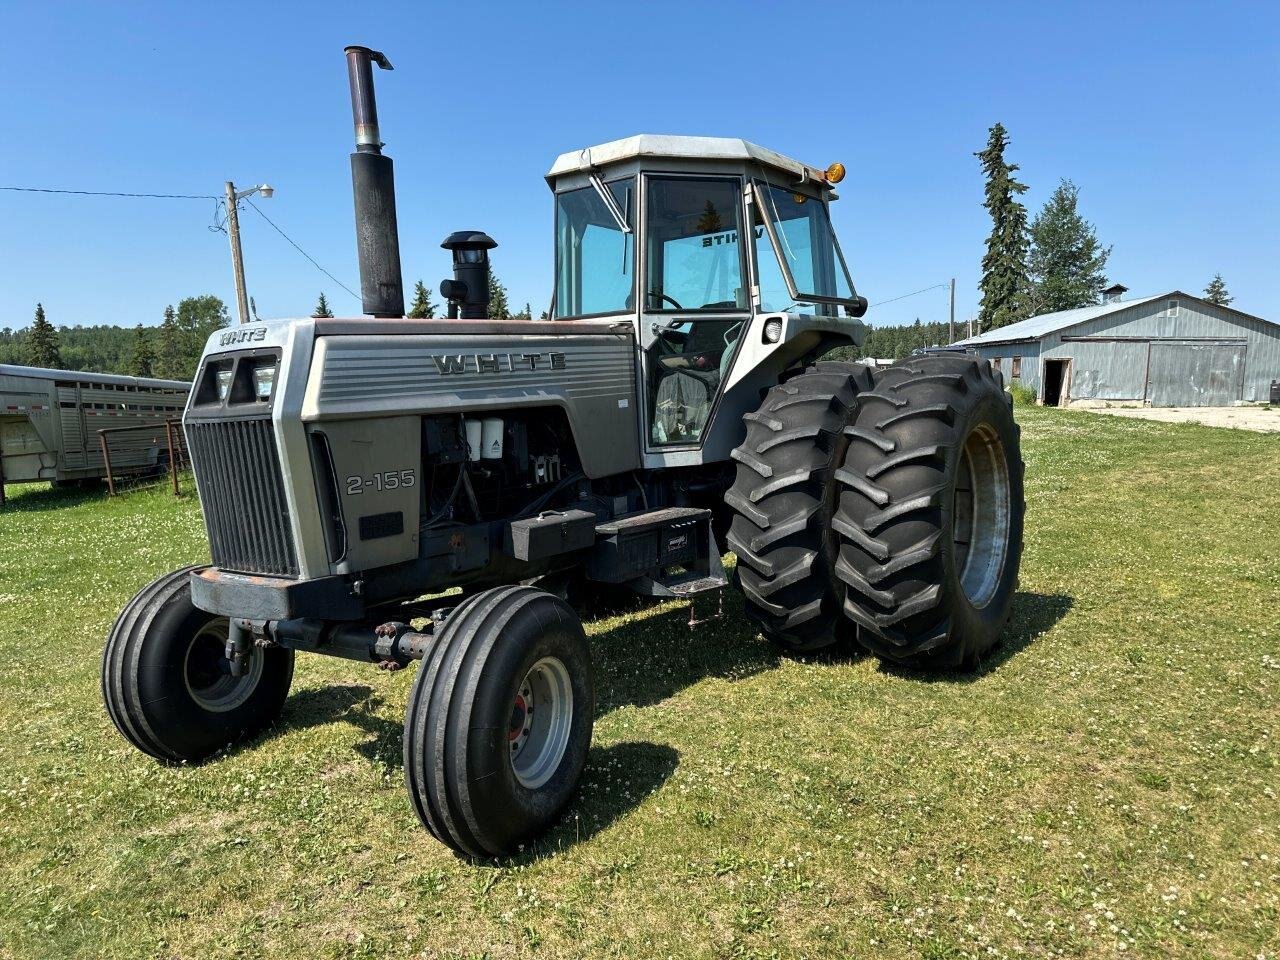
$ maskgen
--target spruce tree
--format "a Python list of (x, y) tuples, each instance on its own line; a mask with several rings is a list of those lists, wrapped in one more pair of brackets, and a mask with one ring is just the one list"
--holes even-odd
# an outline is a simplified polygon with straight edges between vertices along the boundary
[(167, 305), (164, 311), (164, 318), (159, 330), (158, 354), (155, 367), (157, 376), (168, 379), (180, 379), (183, 373), (183, 349), (181, 332), (178, 328), (175, 310), (172, 305)]
[(1226, 307), (1234, 298), (1230, 296), (1224, 281), (1220, 274), (1216, 274), (1204, 290), (1204, 299), (1213, 304)]
[(332, 318), (334, 315), (327, 302), (325, 294), (321, 291), (312, 315), (313, 318)]
[(153, 377), (156, 358), (149, 334), (140, 322), (135, 329), (133, 346), (130, 361), (130, 375), (138, 377)]
[(1028, 261), (1028, 272), (1031, 282), (1031, 308), (1034, 313), (1048, 313), (1097, 304), (1107, 283), (1104, 270), (1112, 248), (1103, 248), (1098, 241), (1093, 225), (1078, 213), (1079, 188), (1069, 180), (1064, 178), (1031, 224), (1029, 235), (1031, 246)]
[(415, 284), (413, 301), (407, 313), (407, 318), (420, 319), (435, 318), (436, 305), (432, 302), (430, 291), (420, 279)]
[(1027, 190), (1027, 186), (1013, 178), (1019, 165), (1007, 163), (1004, 153), (1009, 141), (1008, 133), (1001, 123), (990, 127), (987, 148), (976, 153), (986, 177), (984, 206), (992, 218), (992, 229), (982, 263), (980, 322), (984, 330), (998, 328), (1025, 318), (1028, 282), (1026, 263), (1027, 248), (1026, 207), (1015, 198)]
[(506, 288), (500, 283), (491, 269), (489, 276), (489, 318), (500, 320), (509, 320), (511, 316)]
[(60, 368), (62, 364), (59, 348), (58, 334), (46, 317), (42, 303), (37, 303), (33, 323), (27, 333), (26, 342), (27, 361), (32, 367)]

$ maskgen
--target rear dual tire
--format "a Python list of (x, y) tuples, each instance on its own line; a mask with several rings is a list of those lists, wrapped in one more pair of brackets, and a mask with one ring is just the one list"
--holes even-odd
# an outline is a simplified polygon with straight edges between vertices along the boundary
[(725, 502), (736, 512), (727, 544), (738, 556), (738, 577), (748, 613), (769, 639), (791, 651), (818, 650), (853, 635), (869, 651), (889, 661), (917, 666), (972, 666), (998, 642), (1014, 593), (1022, 544), (1023, 468), (1011, 400), (987, 361), (964, 355), (928, 355), (909, 359), (873, 374), (858, 364), (822, 363), (769, 391), (757, 413), (747, 415), (747, 440), (733, 452), (739, 471)]
[(1012, 399), (987, 361), (965, 356), (929, 355), (904, 361), (877, 373), (874, 390), (862, 393), (856, 417), (845, 431), (850, 442), (837, 480), (842, 487), (833, 524), (842, 539), (835, 573), (844, 590), (844, 613), (857, 627), (859, 643), (878, 657), (911, 666), (971, 668), (998, 643), (1016, 588), (1023, 538), (1024, 499), (1019, 430), (1012, 413)]

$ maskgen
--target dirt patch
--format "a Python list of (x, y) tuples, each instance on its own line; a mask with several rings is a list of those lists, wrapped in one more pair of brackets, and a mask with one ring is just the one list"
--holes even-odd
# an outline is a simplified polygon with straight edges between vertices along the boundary
[(1176, 423), (1196, 423), (1208, 426), (1230, 428), (1262, 432), (1280, 432), (1280, 407), (1187, 407), (1165, 408), (1118, 408), (1095, 408), (1088, 412)]

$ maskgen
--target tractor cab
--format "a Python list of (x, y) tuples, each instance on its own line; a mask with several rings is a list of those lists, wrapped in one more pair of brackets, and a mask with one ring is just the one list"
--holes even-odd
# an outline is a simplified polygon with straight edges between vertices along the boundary
[[(827, 341), (859, 341), (867, 301), (858, 297), (831, 224), (829, 205), (845, 169), (838, 163), (822, 171), (740, 139), (641, 135), (561, 155), (546, 177), (555, 195), (555, 283), (552, 312), (555, 319), (615, 319), (634, 323), (639, 348), (648, 465), (705, 461), (702, 445), (725, 392), (753, 372), (759, 378), (762, 354), (779, 352), (768, 371)], [(735, 360), (743, 351), (752, 355), (735, 378)]]

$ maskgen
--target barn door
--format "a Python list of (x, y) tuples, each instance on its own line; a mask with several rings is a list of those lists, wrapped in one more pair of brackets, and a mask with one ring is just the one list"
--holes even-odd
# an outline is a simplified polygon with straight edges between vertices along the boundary
[(1154, 407), (1207, 406), (1226, 406), (1242, 398), (1247, 344), (1240, 342), (1199, 342), (1155, 341), (1151, 345), (1148, 397)]

